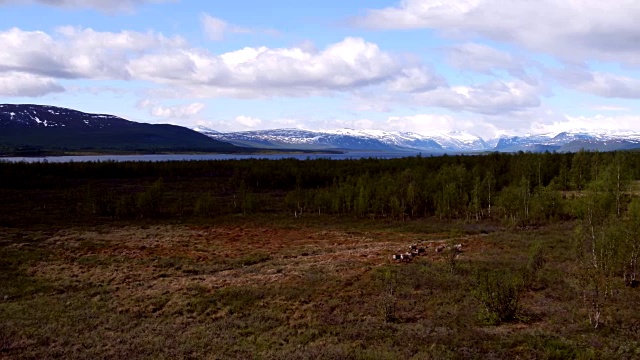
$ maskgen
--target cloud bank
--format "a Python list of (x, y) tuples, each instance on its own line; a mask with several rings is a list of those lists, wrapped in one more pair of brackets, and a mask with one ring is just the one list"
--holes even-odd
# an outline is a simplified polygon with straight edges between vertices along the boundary
[(94, 9), (108, 13), (121, 12), (132, 12), (136, 7), (147, 4), (154, 4), (172, 2), (176, 2), (179, 0), (0, 0), (0, 5), (7, 4), (17, 4), (21, 5), (32, 4), (40, 4), (55, 7), (74, 9)]

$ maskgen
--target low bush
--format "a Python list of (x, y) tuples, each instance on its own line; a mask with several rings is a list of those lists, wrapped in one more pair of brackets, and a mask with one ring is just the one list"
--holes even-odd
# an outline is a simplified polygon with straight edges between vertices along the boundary
[(481, 272), (476, 275), (476, 281), (474, 294), (484, 306), (484, 311), (481, 315), (481, 319), (485, 322), (492, 324), (496, 324), (516, 320), (519, 309), (519, 303), (523, 282), (521, 277), (508, 272), (499, 270)]

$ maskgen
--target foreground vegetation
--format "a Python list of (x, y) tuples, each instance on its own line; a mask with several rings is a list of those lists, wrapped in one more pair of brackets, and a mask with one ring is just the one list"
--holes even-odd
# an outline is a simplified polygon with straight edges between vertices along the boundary
[[(638, 154), (582, 153), (574, 154), (528, 154), (348, 161), (239, 161), (162, 163), (0, 164), (0, 352), (0, 358), (250, 358), (285, 359), (476, 358), (620, 359), (640, 357), (640, 315), (636, 310), (640, 295), (635, 277), (639, 247), (640, 207), (635, 194)], [(427, 246), (427, 253), (406, 264), (393, 262), (390, 255), (407, 251), (414, 242)], [(454, 252), (452, 244), (463, 244), (462, 252)], [(440, 245), (448, 246), (442, 253), (433, 250)]]

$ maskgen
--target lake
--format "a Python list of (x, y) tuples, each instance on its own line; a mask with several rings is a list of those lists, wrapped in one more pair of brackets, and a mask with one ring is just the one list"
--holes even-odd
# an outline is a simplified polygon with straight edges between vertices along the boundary
[[(371, 158), (386, 159), (409, 157), (420, 155), (425, 156), (431, 156), (432, 154), (426, 154), (406, 152), (346, 152), (342, 154), (335, 154), (331, 153), (325, 154), (320, 153), (314, 154), (253, 154), (249, 155), (227, 154), (174, 154), (152, 155), (106, 155), (84, 156), (60, 156), (38, 157), (10, 157), (0, 158), (0, 161), (17, 162), (27, 162), (31, 163), (36, 162), (95, 162), (114, 161), (118, 162), (131, 161), (149, 161), (153, 162), (166, 161), (218, 160), (264, 159), (274, 160), (291, 158), (300, 160), (315, 159), (324, 159), (341, 160)], [(443, 154), (433, 154), (435, 157)]]

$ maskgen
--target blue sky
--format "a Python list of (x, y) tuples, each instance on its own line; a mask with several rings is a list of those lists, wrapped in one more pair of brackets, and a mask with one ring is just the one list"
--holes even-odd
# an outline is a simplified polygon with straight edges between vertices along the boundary
[(516, 0), (370, 0), (337, 1), (241, 0), (220, 2), (177, 0), (0, 0), (0, 103), (34, 103), (69, 107), (83, 111), (115, 114), (134, 121), (205, 126), (222, 132), (279, 128), (326, 129), (347, 128), (428, 133), (463, 131), (489, 138), (503, 134), (550, 133), (571, 130), (640, 130), (640, 28), (636, 24), (640, 9), (635, 0), (596, 1)]

